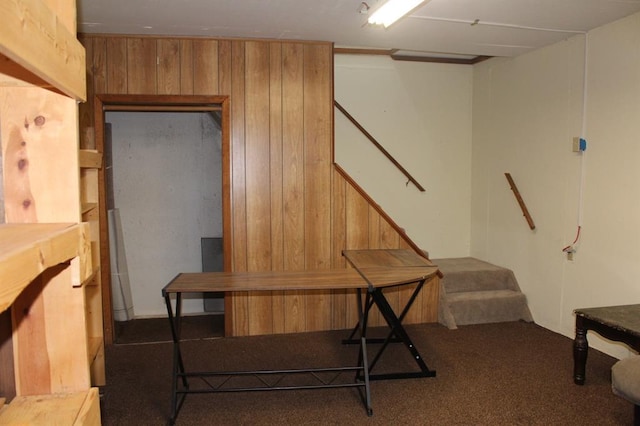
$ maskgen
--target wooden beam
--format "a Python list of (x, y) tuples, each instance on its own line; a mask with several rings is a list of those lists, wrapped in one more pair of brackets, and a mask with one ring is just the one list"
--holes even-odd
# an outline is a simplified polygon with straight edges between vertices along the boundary
[(86, 100), (85, 49), (76, 38), (75, 34), (70, 32), (42, 0), (8, 0), (0, 2), (0, 14), (3, 18), (0, 27), (0, 72), (27, 82), (50, 89), (54, 88), (63, 93), (79, 101)]

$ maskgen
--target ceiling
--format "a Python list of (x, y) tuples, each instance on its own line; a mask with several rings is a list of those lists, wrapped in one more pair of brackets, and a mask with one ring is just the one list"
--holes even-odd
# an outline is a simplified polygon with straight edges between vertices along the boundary
[(640, 0), (430, 0), (387, 29), (368, 25), (366, 8), (375, 9), (383, 0), (370, 0), (366, 2), (353, 0), (78, 0), (78, 31), (83, 33), (163, 35), (327, 41), (334, 42), (336, 47), (390, 49), (397, 49), (410, 56), (448, 56), (443, 54), (478, 56), (516, 56), (567, 38), (640, 11)]

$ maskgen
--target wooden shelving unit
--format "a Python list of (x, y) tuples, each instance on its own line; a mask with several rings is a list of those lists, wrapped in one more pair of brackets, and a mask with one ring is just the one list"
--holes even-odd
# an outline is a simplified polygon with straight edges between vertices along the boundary
[(93, 268), (91, 276), (86, 282), (85, 293), (89, 342), (89, 356), (91, 372), (92, 384), (98, 386), (106, 384), (104, 364), (104, 350), (102, 296), (102, 287), (100, 269), (100, 242), (99, 209), (98, 174), (103, 162), (101, 153), (94, 150), (79, 149), (81, 215), (82, 221), (90, 225), (90, 242)]
[(97, 214), (97, 199), (91, 199), (91, 171), (81, 174), (81, 167), (100, 168), (101, 157), (94, 152), (78, 153), (78, 103), (86, 100), (85, 50), (76, 38), (76, 0), (12, 0), (0, 2), (0, 110), (0, 135), (2, 170), (0, 181), (0, 203), (3, 214), (0, 218), (0, 401), (0, 424), (53, 424), (100, 425), (99, 394), (93, 384), (104, 384), (104, 353), (98, 258), (94, 252), (97, 238), (91, 218)]
[(0, 252), (0, 313), (10, 307), (27, 286), (43, 272), (47, 269), (60, 264), (71, 261), (76, 258), (80, 258), (80, 278), (83, 282), (91, 273), (90, 263), (86, 263), (89, 252), (88, 237), (88, 225), (84, 224), (2, 224), (0, 228), (0, 240), (2, 244)]

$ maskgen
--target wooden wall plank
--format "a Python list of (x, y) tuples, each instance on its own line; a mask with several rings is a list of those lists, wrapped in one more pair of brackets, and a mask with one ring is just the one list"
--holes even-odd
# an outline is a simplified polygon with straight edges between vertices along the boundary
[[(373, 207), (369, 206), (368, 211), (369, 216), (368, 218), (369, 228), (368, 230), (369, 248), (374, 249), (380, 248), (380, 216)], [(378, 308), (374, 307), (370, 313), (370, 324), (373, 326), (381, 326), (385, 324), (385, 322)], [(385, 289), (385, 296), (388, 291), (394, 289)]]
[(156, 64), (157, 58), (156, 41), (151, 38), (129, 38), (127, 41), (127, 88), (129, 94), (157, 94), (157, 77)]
[[(342, 268), (346, 267), (346, 262), (344, 256), (342, 256), (342, 251), (346, 246), (346, 199), (346, 182), (334, 168), (332, 171), (332, 224), (331, 228), (332, 252), (332, 268)], [(335, 290), (332, 295), (332, 305), (331, 309), (332, 315), (332, 329), (343, 329), (352, 326), (347, 323), (347, 302), (355, 303), (355, 296), (344, 290)]]
[[(269, 84), (270, 117), (269, 136), (270, 184), (271, 209), (270, 214), (271, 224), (271, 269), (276, 271), (284, 269), (283, 210), (283, 189), (282, 185), (283, 171), (282, 132), (282, 47), (281, 43), (270, 43)], [(273, 333), (284, 333), (286, 321), (284, 303), (284, 292), (272, 292)]]
[(106, 59), (107, 69), (107, 94), (123, 94), (127, 93), (128, 70), (127, 45), (127, 38), (117, 38), (111, 37), (106, 40), (107, 46), (107, 52)]
[[(231, 126), (232, 176), (233, 188), (232, 193), (233, 261), (233, 271), (247, 271), (246, 190), (245, 167), (245, 104), (245, 88), (244, 84), (245, 68), (245, 44), (240, 41), (233, 41), (231, 47), (231, 71), (233, 78), (231, 86), (231, 109), (232, 121)], [(233, 297), (234, 319), (234, 334), (241, 335), (249, 335), (249, 330), (247, 296), (242, 294), (238, 294)]]
[[(306, 44), (304, 48), (304, 140), (305, 212), (304, 223), (312, 226), (305, 226), (305, 269), (327, 269), (331, 267), (331, 221), (332, 133), (331, 116), (333, 109), (332, 83), (331, 75), (325, 71), (332, 68), (332, 49), (330, 45)], [(312, 291), (307, 293), (306, 314), (306, 330), (324, 330), (331, 328), (331, 300), (329, 292)]]
[(181, 77), (180, 73), (181, 69), (180, 54), (180, 41), (176, 39), (158, 39), (156, 48), (157, 50), (157, 93), (166, 95), (181, 94)]
[[(270, 154), (269, 150), (270, 120), (269, 80), (270, 62), (269, 44), (265, 42), (246, 42), (245, 47), (245, 91), (253, 95), (245, 97), (245, 168), (246, 190), (245, 200), (247, 220), (246, 224), (247, 240), (247, 271), (263, 271), (271, 269), (271, 224), (270, 211), (271, 207), (270, 186)], [(249, 314), (250, 334), (268, 334), (272, 332), (273, 322), (270, 294), (262, 292), (249, 293)]]
[[(304, 119), (303, 103), (304, 99), (304, 62), (302, 45), (293, 43), (282, 43), (282, 153), (284, 161), (282, 175), (284, 219), (283, 228), (283, 253), (285, 270), (304, 270), (304, 135), (303, 131)], [(305, 301), (303, 292), (291, 292), (285, 295), (285, 315), (287, 319), (285, 328), (286, 332), (305, 331)]]
[[(386, 220), (380, 220), (379, 225), (379, 234), (380, 248), (385, 249), (392, 249), (399, 248), (400, 239), (398, 234)], [(399, 305), (399, 288), (386, 289), (385, 294), (387, 299), (396, 313), (398, 313), (401, 308)]]
[[(369, 208), (368, 204), (356, 189), (349, 185), (347, 185), (345, 193), (345, 214), (347, 225), (345, 235), (346, 240), (345, 245), (345, 249), (367, 249), (369, 241), (368, 236), (368, 230)], [(346, 320), (347, 325), (356, 323), (358, 319), (357, 305), (355, 301), (355, 296), (351, 296), (352, 302), (347, 301)]]
[[(182, 39), (179, 41), (180, 45), (180, 93), (184, 95), (190, 95), (194, 94), (194, 73), (193, 50), (193, 41), (189, 39)], [(231, 93), (228, 91), (226, 92), (222, 91), (222, 93)], [(223, 56), (221, 52), (221, 59)]]
[(305, 269), (325, 269), (331, 266), (331, 206), (330, 202), (332, 159), (332, 124), (330, 119), (333, 109), (332, 79), (326, 69), (332, 69), (332, 50), (330, 45), (304, 44), (304, 121), (303, 125), (304, 133), (305, 223), (313, 223), (313, 226), (305, 226)]
[(205, 95), (212, 95), (219, 94), (218, 83), (218, 41), (206, 39), (193, 40), (193, 57), (194, 93)]
[[(92, 56), (90, 57), (93, 61), (88, 68), (90, 68), (90, 78), (94, 84), (90, 84), (93, 94), (107, 93), (108, 89), (107, 81), (108, 77), (107, 70), (107, 39), (100, 37), (93, 38)], [(88, 98), (87, 104), (93, 105), (93, 98)], [(92, 117), (91, 122), (94, 123), (94, 118)], [(94, 116), (93, 112), (91, 115)]]
[[(232, 94), (232, 78), (233, 74), (232, 59), (232, 43), (228, 40), (219, 41), (219, 87), (222, 94), (228, 95)], [(225, 215), (223, 219), (223, 242), (225, 255), (224, 260), (224, 271), (233, 271), (234, 257), (226, 254), (233, 252), (233, 231), (235, 222), (234, 213), (223, 208)], [(193, 80), (190, 86), (184, 84), (186, 76), (190, 73), (185, 70), (190, 69), (191, 81), (193, 76), (192, 43), (182, 42), (182, 74), (183, 81), (182, 90), (193, 90)], [(225, 309), (227, 313), (225, 317), (225, 335), (235, 335), (235, 302), (237, 297), (229, 292), (225, 297)], [(223, 157), (223, 175), (230, 176), (228, 180), (230, 187), (223, 187), (223, 204), (227, 203), (232, 204), (234, 183), (232, 173), (233, 162), (230, 151), (229, 157)], [(223, 121), (228, 120), (227, 126), (222, 127), (230, 129), (231, 135), (221, 135), (230, 139), (230, 144), (233, 144), (233, 129), (232, 120), (223, 116)], [(227, 309), (230, 305), (232, 309)], [(234, 312), (229, 314), (230, 310)], [(229, 228), (232, 232), (228, 232)]]

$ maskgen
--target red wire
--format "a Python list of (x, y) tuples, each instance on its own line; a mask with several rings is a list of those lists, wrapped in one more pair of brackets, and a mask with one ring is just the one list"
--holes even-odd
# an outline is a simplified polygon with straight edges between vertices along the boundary
[(575, 239), (571, 245), (569, 245), (562, 249), (563, 252), (566, 251), (574, 245), (575, 245), (577, 241), (578, 241), (580, 236), (581, 226), (578, 226), (577, 230), (577, 234), (575, 238)]

